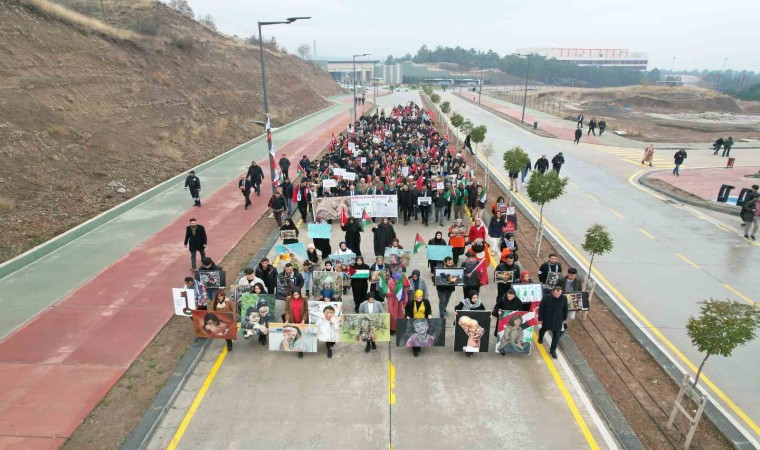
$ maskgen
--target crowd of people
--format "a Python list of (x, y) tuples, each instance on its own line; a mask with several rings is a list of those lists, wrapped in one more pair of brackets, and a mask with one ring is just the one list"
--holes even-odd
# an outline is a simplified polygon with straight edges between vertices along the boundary
[[(323, 157), (312, 162), (304, 155), (298, 164), (299, 182), (291, 182), (287, 157), (279, 162), (283, 180), (269, 202), (281, 230), (291, 230), (287, 244), (305, 241), (291, 218), (297, 208), (304, 222), (331, 223), (337, 220), (333, 217), (325, 218), (315, 211), (316, 200), (321, 198), (372, 195), (397, 196), (398, 217), (370, 217), (371, 222), (348, 216), (339, 220), (344, 239), (336, 246), (327, 238), (308, 238), (306, 260), (286, 262), (282, 271), (295, 282), (285, 298), (283, 322), (299, 324), (309, 323), (307, 300), (331, 300), (335, 296), (310, 282), (313, 271), (383, 271), (384, 281), (351, 278), (343, 289), (352, 293), (354, 312), (390, 313), (393, 332), (396, 319), (431, 319), (435, 313), (431, 304), (433, 290), (437, 295), (438, 316), (443, 319), (449, 315), (449, 303), (453, 295), (459, 297), (453, 312), (479, 307), (491, 309), (494, 317), (510, 308), (526, 311), (529, 306), (516, 297), (512, 284), (533, 283), (532, 275), (519, 264), (519, 247), (514, 234), (515, 224), (509, 220), (506, 208), (509, 202), (502, 197), (489, 201), (483, 186), (461, 152), (433, 127), (433, 114), (416, 104), (410, 103), (360, 117), (337, 136), (333, 136)], [(436, 268), (462, 267), (464, 275), (461, 292), (453, 285), (431, 285), (417, 268), (407, 275), (407, 268), (386, 262), (386, 249), (404, 249), (395, 229), (411, 225), (421, 230), (433, 226), (427, 245), (450, 245), (453, 254), (439, 261), (428, 261), (431, 276)], [(554, 333), (550, 353), (556, 358), (556, 346), (568, 315), (567, 299), (561, 293), (568, 288), (577, 289), (574, 268), (554, 285), (545, 285), (545, 295), (539, 309), (539, 320), (543, 322), (539, 343), (547, 328)], [(237, 284), (261, 293), (276, 294), (280, 271), (265, 257), (256, 267), (248, 268)], [(498, 283), (495, 299), (481, 298), (481, 287), (492, 282), (491, 270), (513, 273), (508, 283)], [(563, 271), (553, 254), (537, 274), (539, 282), (546, 284), (548, 273)], [(185, 238), (199, 250), (205, 247), (206, 237), (199, 241), (199, 225), (191, 223)], [(196, 298), (210, 298), (196, 304), (201, 309), (218, 304), (217, 293), (197, 292)], [(330, 254), (356, 254), (354, 264), (347, 265), (331, 260)], [(361, 242), (368, 237), (371, 231), (373, 257), (362, 256)], [(559, 172), (564, 161), (561, 152), (551, 160), (553, 170)], [(550, 167), (545, 155), (536, 162), (535, 169), (543, 172)], [(187, 289), (200, 289), (197, 282), (188, 278)], [(367, 353), (376, 346), (371, 339), (365, 344)], [(324, 188), (324, 180), (335, 180), (334, 186)], [(249, 173), (259, 174), (254, 163)], [(332, 357), (332, 345), (328, 345), (328, 357)], [(416, 346), (413, 350), (416, 357), (421, 349)]]

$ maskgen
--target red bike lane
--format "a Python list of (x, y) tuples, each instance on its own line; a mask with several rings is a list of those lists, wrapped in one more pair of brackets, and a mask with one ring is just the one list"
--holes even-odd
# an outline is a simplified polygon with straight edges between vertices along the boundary
[[(209, 236), (208, 255), (220, 261), (267, 210), (266, 201), (255, 201), (248, 210), (243, 210), (243, 200), (235, 178), (205, 199), (203, 208), (191, 208), (180, 217), (0, 342), (0, 449), (47, 449), (60, 447), (153, 339), (173, 315), (169, 288), (181, 286), (183, 278), (189, 274), (189, 253), (181, 244), (189, 217), (195, 217), (206, 229)], [(290, 155), (293, 165), (305, 154), (312, 158), (325, 146), (332, 134), (342, 131), (350, 120), (345, 113), (341, 113), (275, 150)], [(262, 199), (268, 199), (271, 194), (271, 184), (262, 187)], [(268, 168), (268, 158), (260, 162)]]

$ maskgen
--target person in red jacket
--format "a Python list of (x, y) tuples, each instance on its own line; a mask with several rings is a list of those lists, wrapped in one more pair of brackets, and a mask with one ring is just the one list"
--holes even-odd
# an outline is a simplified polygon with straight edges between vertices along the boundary
[(487, 230), (486, 226), (484, 225), (479, 217), (476, 217), (473, 225), (470, 227), (468, 235), (468, 241), (472, 243), (477, 239), (481, 239), (484, 241), (486, 240)]

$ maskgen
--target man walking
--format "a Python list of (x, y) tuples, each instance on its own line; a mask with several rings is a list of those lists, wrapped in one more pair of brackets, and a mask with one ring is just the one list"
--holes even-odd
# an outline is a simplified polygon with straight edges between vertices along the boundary
[(183, 245), (189, 249), (191, 257), (191, 269), (196, 270), (196, 253), (200, 253), (201, 259), (205, 258), (205, 249), (207, 246), (207, 237), (204, 226), (198, 224), (195, 218), (191, 218), (189, 222), (189, 226), (186, 227), (186, 232)]
[(583, 127), (584, 114), (579, 114), (577, 118), (577, 128), (582, 129)]
[(257, 196), (260, 196), (261, 183), (265, 178), (263, 171), (260, 166), (257, 165), (256, 161), (252, 161), (251, 165), (248, 170), (247, 178), (249, 178), (252, 185), (255, 190)]
[(195, 172), (191, 170), (186, 178), (185, 185), (185, 189), (189, 189), (191, 196), (194, 201), (194, 207), (201, 207), (201, 202), (200, 198), (201, 184), (199, 178), (195, 174)]
[(551, 162), (553, 167), (553, 170), (559, 175), (562, 166), (565, 162), (562, 152), (559, 152), (552, 160)]
[(239, 181), (238, 186), (245, 200), (245, 204), (244, 209), (246, 210), (251, 204), (250, 198), (251, 184), (249, 179), (242, 175), (241, 174)]
[(601, 136), (605, 130), (607, 125), (606, 126), (606, 121), (603, 119), (599, 121), (598, 126), (600, 132), (599, 136)]
[(687, 157), (687, 153), (684, 149), (680, 149), (679, 151), (674, 154), (674, 160), (675, 166), (673, 170), (673, 174), (677, 176), (680, 176), (679, 169), (681, 165)]
[(575, 129), (574, 142), (575, 144), (579, 144), (580, 140), (582, 136), (582, 129), (580, 128)]
[(741, 217), (745, 224), (744, 233), (744, 237), (748, 239), (757, 240), (755, 235), (760, 225), (760, 197), (756, 197), (753, 199), (748, 199), (742, 206), (741, 213)]
[(730, 151), (734, 143), (734, 142), (731, 136), (729, 136), (723, 143), (723, 148), (722, 157), (729, 157), (730, 155)]
[(539, 308), (539, 316), (538, 320), (541, 325), (539, 333), (538, 343), (542, 345), (544, 336), (547, 330), (552, 332), (552, 340), (550, 348), (550, 354), (555, 360), (557, 357), (556, 350), (559, 341), (563, 333), (563, 325), (568, 315), (568, 305), (566, 296), (562, 292), (562, 287), (558, 285), (552, 288), (552, 290), (542, 298)]
[(291, 164), (289, 160), (286, 156), (287, 155), (283, 153), (282, 157), (281, 158), (278, 163), (279, 166), (282, 174), (284, 178), (289, 178), (289, 173), (288, 173), (290, 165)]
[(273, 211), (278, 227), (282, 227), (282, 216), (286, 208), (286, 202), (279, 189), (277, 189), (274, 194), (270, 199), (268, 205)]
[(538, 170), (542, 175), (549, 169), (549, 161), (544, 153), (536, 162), (534, 166), (534, 170)]
[(597, 124), (596, 120), (597, 119), (593, 118), (589, 121), (587, 135), (590, 133), (593, 133), (593, 135), (596, 135), (595, 131)]

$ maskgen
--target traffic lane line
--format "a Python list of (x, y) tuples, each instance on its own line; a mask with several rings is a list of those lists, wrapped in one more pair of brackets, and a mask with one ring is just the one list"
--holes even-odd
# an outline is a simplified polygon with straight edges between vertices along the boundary
[[(592, 272), (597, 278), (640, 322), (650, 331), (679, 359), (695, 374), (698, 367), (692, 362), (643, 315), (596, 267), (592, 267)], [(711, 390), (745, 423), (757, 434), (760, 435), (760, 427), (752, 419), (703, 373), (701, 377), (702, 383)], [(543, 221), (549, 230), (561, 243), (565, 245), (581, 264), (588, 265), (588, 260), (544, 217)], [(540, 213), (518, 192), (516, 196), (537, 218)], [(494, 170), (494, 175), (504, 182), (503, 176)], [(636, 175), (644, 171), (641, 171), (630, 176), (629, 181)], [(641, 189), (647, 192), (642, 186)]]
[(570, 393), (566, 385), (559, 374), (556, 367), (543, 345), (537, 343), (537, 336), (534, 331), (533, 338), (536, 346), (550, 372), (573, 416), (590, 448), (599, 450), (599, 447), (587, 424)]
[(643, 228), (639, 228), (639, 231), (647, 237), (652, 240), (655, 240), (655, 237), (644, 229)]
[(204, 398), (209, 388), (213, 382), (225, 358), (228, 353), (226, 347), (223, 347), (222, 351), (217, 358), (211, 370), (204, 381), (203, 385), (196, 395), (190, 407), (179, 426), (172, 439), (167, 447), (167, 450), (175, 450), (180, 442), (188, 427)]
[(586, 196), (594, 202), (597, 203), (599, 203), (599, 200), (597, 198), (590, 194), (586, 194)]
[(734, 288), (731, 285), (727, 284), (723, 284), (724, 287), (736, 295), (743, 300), (750, 304), (754, 306), (758, 306), (757, 303)]
[(614, 215), (622, 220), (625, 220), (625, 217), (619, 212), (611, 208), (609, 208), (609, 211)]
[(682, 260), (696, 269), (701, 269), (701, 267), (692, 261), (690, 260), (680, 253), (675, 253), (677, 257), (678, 257)]

